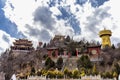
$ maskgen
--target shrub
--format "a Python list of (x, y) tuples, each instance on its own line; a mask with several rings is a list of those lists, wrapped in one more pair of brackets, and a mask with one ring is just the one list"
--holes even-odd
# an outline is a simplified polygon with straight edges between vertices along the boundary
[(73, 76), (73, 78), (79, 78), (79, 71), (77, 70), (73, 70), (73, 74), (72, 72)]

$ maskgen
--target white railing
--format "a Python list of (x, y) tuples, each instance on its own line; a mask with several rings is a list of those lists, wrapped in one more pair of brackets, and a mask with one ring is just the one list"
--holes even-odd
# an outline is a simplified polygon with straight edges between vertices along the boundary
[(67, 79), (63, 78), (61, 79), (53, 78), (55, 79), (46, 78), (46, 76), (33, 76), (27, 77), (29, 78), (25, 80), (116, 80), (116, 78), (110, 79), (103, 79), (100, 75), (94, 76), (90, 75), (92, 76), (84, 76), (80, 78), (82, 79), (76, 79), (70, 78), (72, 79)]
[(29, 76), (27, 80), (46, 80), (46, 76)]

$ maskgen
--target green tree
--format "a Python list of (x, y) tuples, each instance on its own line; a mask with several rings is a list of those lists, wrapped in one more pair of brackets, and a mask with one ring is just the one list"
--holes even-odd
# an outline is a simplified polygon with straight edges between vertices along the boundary
[(57, 76), (57, 78), (63, 78), (64, 76), (64, 74), (62, 72), (58, 71)]
[(113, 43), (111, 47), (113, 48), (111, 49), (115, 49), (115, 45)]
[(32, 67), (30, 75), (35, 75), (35, 69), (36, 68)]
[(45, 65), (46, 69), (54, 68), (55, 66), (55, 62), (49, 57), (48, 56), (45, 62)]
[(65, 78), (67, 78), (68, 74), (69, 76), (69, 72), (68, 68), (65, 68), (64, 71)]
[(110, 72), (106, 72), (105, 74), (106, 78), (113, 78), (112, 73)]
[(67, 47), (68, 48), (68, 52), (70, 52), (72, 56), (76, 56), (76, 48), (78, 45), (78, 43), (73, 41), (74, 42), (70, 42)]
[(71, 74), (73, 74), (73, 78), (79, 78), (79, 71), (75, 69), (74, 71), (73, 69), (73, 73)]
[(72, 78), (72, 71), (69, 71), (68, 68), (65, 68), (63, 72), (64, 72), (65, 78)]
[(44, 43), (43, 48), (46, 48), (47, 44), (46, 46), (46, 43)]
[(56, 54), (54, 50), (52, 53), (53, 58), (54, 57), (56, 57)]
[(113, 77), (117, 78), (118, 76), (117, 72), (114, 71), (113, 73)]
[(88, 69), (92, 68), (92, 64), (88, 56), (86, 55), (82, 55), (77, 61), (77, 65), (78, 69), (83, 68), (81, 67)]
[(98, 70), (97, 72), (96, 64), (94, 64), (92, 71), (92, 75), (98, 75)]
[(54, 71), (48, 70), (47, 74), (45, 75), (50, 78), (55, 78), (56, 74), (55, 75)]
[(63, 58), (61, 57), (59, 57), (56, 64), (57, 64), (58, 71), (59, 70), (61, 70), (63, 66)]
[(80, 68), (80, 76), (85, 76), (86, 75), (85, 72), (85, 68)]
[(115, 67), (114, 71), (118, 73), (116, 74), (120, 74), (120, 67), (118, 63), (117, 63), (113, 66)]

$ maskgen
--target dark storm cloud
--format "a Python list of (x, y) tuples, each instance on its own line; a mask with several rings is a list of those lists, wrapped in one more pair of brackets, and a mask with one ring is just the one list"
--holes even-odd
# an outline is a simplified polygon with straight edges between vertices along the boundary
[(51, 37), (48, 31), (45, 29), (40, 30), (36, 28), (34, 28), (31, 26), (27, 24), (26, 23), (26, 28), (29, 30), (25, 33), (30, 34), (28, 35), (36, 38), (39, 40), (41, 40), (48, 41)]
[(37, 22), (41, 24), (46, 28), (52, 30), (54, 29), (53, 24), (55, 24), (55, 21), (53, 17), (52, 19), (52, 12), (48, 9), (50, 8), (44, 7), (38, 7), (35, 11), (33, 15), (34, 17), (34, 22)]
[(8, 43), (11, 41), (9, 39), (8, 36), (4, 35), (3, 34), (2, 39)]
[(103, 9), (101, 8), (97, 8), (99, 9), (95, 10), (92, 16), (87, 17), (87, 22), (85, 23), (86, 27), (85, 25), (86, 29), (86, 30), (91, 31), (92, 31), (93, 34), (98, 34), (97, 30), (98, 31), (99, 31), (97, 27), (95, 26), (99, 25), (97, 26), (102, 27), (104, 26), (99, 26), (100, 23), (106, 18), (111, 16), (107, 11), (111, 8), (107, 7)]

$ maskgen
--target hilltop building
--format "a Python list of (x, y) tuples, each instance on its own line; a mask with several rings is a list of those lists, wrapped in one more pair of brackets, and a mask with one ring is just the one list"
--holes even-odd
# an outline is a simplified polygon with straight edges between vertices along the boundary
[(101, 46), (97, 45), (95, 46), (88, 46), (87, 49), (87, 53), (89, 56), (91, 61), (101, 61), (102, 59), (100, 53), (101, 55)]
[(59, 35), (54, 35), (56, 36), (52, 39), (51, 40), (49, 44), (50, 45), (47, 45), (48, 56), (53, 57), (58, 57), (59, 56), (66, 55), (66, 47), (68, 47), (64, 44), (65, 42), (65, 36)]
[(109, 47), (111, 47), (111, 42), (110, 37), (112, 34), (111, 30), (107, 30), (105, 29), (99, 32), (99, 36), (101, 37), (102, 41), (102, 48)]
[(65, 36), (59, 35), (55, 35), (55, 38), (54, 36), (53, 41), (64, 41), (65, 40)]
[(11, 46), (11, 50), (14, 51), (28, 51), (28, 52), (35, 49), (33, 47), (32, 41), (28, 41), (28, 39), (18, 39), (20, 40), (15, 40), (15, 42), (13, 42), (13, 46)]

